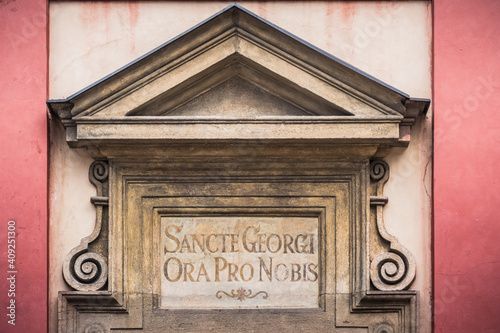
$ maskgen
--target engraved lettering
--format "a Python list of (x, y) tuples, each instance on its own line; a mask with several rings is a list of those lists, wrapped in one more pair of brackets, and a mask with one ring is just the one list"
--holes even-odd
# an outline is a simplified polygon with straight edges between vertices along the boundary
[(182, 250), (186, 249), (186, 252), (191, 253), (195, 252), (191, 249), (191, 248), (188, 241), (187, 236), (184, 236), (183, 240), (181, 244), (181, 247), (179, 252), (181, 253), (185, 252)]
[(231, 252), (239, 252), (238, 245), (239, 235), (235, 234), (231, 234)]
[(313, 282), (317, 281), (318, 277), (318, 274), (316, 270), (317, 269), (317, 265), (310, 263), (308, 266), (308, 268), (309, 272), (313, 274), (314, 278), (313, 280), (308, 280)]
[(294, 242), (296, 254), (297, 253), (302, 253), (307, 252), (306, 250), (307, 246), (302, 243), (299, 243), (299, 238), (302, 238), (302, 241), (305, 241), (308, 235), (300, 234), (295, 238), (295, 244)]
[[(232, 217), (222, 216), (189, 216), (161, 217), (160, 248), (162, 268), (160, 308), (196, 309), (201, 308), (261, 308), (286, 307), (290, 308), (317, 307), (320, 278), (319, 274), (320, 242), (318, 238), (319, 219), (315, 217), (257, 217), (239, 216)], [(294, 293), (299, 293), (301, 297), (296, 297)]]
[(263, 281), (262, 278), (262, 271), (264, 271), (269, 281), (272, 282), (272, 257), (269, 258), (269, 267), (267, 267), (262, 257), (259, 257), (260, 267), (259, 281)]
[[(282, 245), (282, 241), (280, 236), (276, 234), (270, 234), (268, 238), (267, 239), (266, 245), (269, 252), (273, 253), (277, 253), (281, 249)], [(274, 251), (272, 248), (272, 244), (275, 243), (275, 247)], [(277, 240), (273, 242), (273, 238)]]
[(294, 253), (294, 251), (292, 247), (293, 242), (293, 238), (291, 235), (287, 234), (285, 234), (284, 237), (284, 253), (287, 253), (287, 249), (291, 252), (289, 253)]
[[(224, 258), (220, 257), (215, 257), (215, 281), (218, 282), (220, 281), (220, 272), (226, 269), (227, 267), (227, 262)], [(218, 264), (222, 261), (223, 265), (222, 267)]]
[(204, 264), (205, 263), (201, 263), (201, 264), (196, 281), (197, 282), (199, 282), (200, 276), (204, 276), (206, 281), (206, 282), (210, 282), (210, 280)]
[[(254, 273), (254, 269), (252, 265), (248, 263), (246, 263), (242, 265), (240, 269), (240, 277), (242, 281), (247, 282), (253, 279)], [(245, 267), (248, 267), (249, 269), (249, 274), (248, 278), (245, 278), (244, 273)]]
[[(254, 230), (254, 233), (253, 233), (255, 236), (255, 233), (259, 232), (260, 228), (261, 227), (257, 228), (257, 229), (252, 226), (249, 226), (244, 230), (243, 235), (243, 246), (246, 251), (252, 253), (256, 252), (256, 241), (255, 241), (248, 243), (248, 233), (250, 229)], [(250, 243), (250, 247), (249, 245)]]
[(231, 236), (227, 234), (223, 234), (221, 235), (222, 237), (222, 252), (225, 253), (226, 251), (226, 236)]
[(291, 281), (298, 281), (301, 279), (301, 275), (300, 270), (301, 268), (299, 264), (293, 263), (292, 266), (292, 270)]
[[(167, 259), (164, 265), (164, 274), (166, 278), (169, 282), (176, 282), (181, 278), (182, 274), (182, 263), (177, 258), (173, 257), (168, 259)], [(171, 278), (169, 275), (169, 263), (171, 260), (175, 260), (177, 262), (178, 268), (177, 276), (175, 278)]]
[(258, 252), (261, 253), (265, 253), (266, 251), (265, 241), (266, 235), (264, 234), (258, 234)]
[[(200, 251), (201, 252), (205, 252), (205, 234), (192, 234), (193, 244), (193, 252), (197, 252), (195, 250), (195, 244), (197, 245)], [(201, 236), (201, 240), (200, 238)]]
[[(282, 263), (276, 265), (275, 274), (275, 279), (279, 281), (285, 281), (287, 280), (289, 276), (289, 272), (286, 268), (286, 265)], [(280, 279), (280, 268), (280, 267), (284, 267), (281, 271), (283, 271), (284, 272)]]
[(189, 263), (185, 263), (184, 266), (184, 282), (186, 282), (188, 277), (191, 282), (194, 282), (192, 275), (191, 275), (194, 269), (194, 268), (193, 264)]
[(228, 265), (228, 281), (230, 282), (234, 280), (234, 281), (238, 281), (238, 279), (236, 276), (236, 275), (238, 271), (238, 267), (236, 264), (230, 263)]
[(166, 244), (164, 247), (164, 253), (174, 253), (178, 251), (180, 247), (180, 240), (168, 232), (169, 228), (171, 227), (178, 233), (182, 230), (182, 226), (181, 226), (170, 225), (165, 228), (165, 233), (166, 237), (174, 241), (176, 245), (175, 249), (173, 250), (169, 250)]
[(216, 237), (216, 235), (215, 234), (211, 234), (207, 236), (206, 241), (206, 247), (209, 252), (214, 253), (218, 252), (218, 248), (216, 248), (215, 250), (210, 246), (211, 242), (211, 239)]
[(310, 238), (310, 252), (308, 253), (313, 254), (314, 254), (314, 234), (309, 234)]

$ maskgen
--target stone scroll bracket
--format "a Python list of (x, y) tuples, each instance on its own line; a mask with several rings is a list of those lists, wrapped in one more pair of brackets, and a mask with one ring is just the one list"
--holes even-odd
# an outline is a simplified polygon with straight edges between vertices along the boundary
[(108, 221), (109, 183), (108, 179), (109, 173), (109, 167), (107, 161), (94, 161), (89, 168), (89, 180), (96, 188), (96, 196), (91, 198), (91, 202), (96, 208), (96, 220), (93, 232), (88, 236), (82, 239), (80, 244), (69, 252), (64, 261), (63, 266), (63, 275), (66, 282), (74, 289), (80, 291), (94, 291), (102, 289), (107, 284), (108, 268), (107, 264), (108, 258), (108, 245), (107, 232), (101, 233), (101, 230), (107, 230), (108, 226)]
[(370, 197), (370, 204), (372, 213), (374, 217), (378, 233), (385, 243), (385, 251), (375, 254), (370, 265), (370, 275), (371, 281), (376, 289), (383, 291), (396, 291), (408, 289), (415, 277), (416, 269), (415, 261), (411, 253), (404, 247), (399, 242), (396, 238), (388, 233), (385, 227), (383, 219), (383, 209), (389, 199), (383, 195), (383, 188), (390, 176), (389, 166), (384, 160), (375, 160), (370, 163), (370, 176), (372, 187), (372, 194)]

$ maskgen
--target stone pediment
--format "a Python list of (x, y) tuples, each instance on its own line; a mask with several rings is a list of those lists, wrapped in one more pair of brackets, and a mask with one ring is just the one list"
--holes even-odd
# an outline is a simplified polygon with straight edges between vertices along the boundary
[(374, 143), (389, 145), (408, 144), (409, 130), (418, 115), (427, 109), (430, 101), (414, 99), (286, 32), (237, 5), (232, 5), (219, 13), (119, 70), (66, 99), (48, 101), (49, 109), (59, 117), (66, 128), (68, 143), (72, 146), (87, 146), (105, 142), (129, 142), (151, 140), (270, 139), (308, 139)]
[(416, 275), (416, 266), (411, 253), (384, 229), (383, 208), (388, 201), (382, 190), (389, 177), (389, 165), (380, 159), (393, 146), (408, 144), (410, 127), (430, 102), (412, 98), (297, 38), (234, 4), (211, 18), (114, 73), (66, 99), (48, 101), (49, 107), (66, 128), (67, 140), (72, 147), (85, 147), (96, 160), (90, 165), (89, 178), (98, 193), (90, 199), (96, 208), (95, 230), (68, 253), (62, 268), (65, 281), (74, 291), (59, 292), (59, 332), (75, 332), (124, 330), (161, 332), (165, 330), (199, 332), (249, 332), (263, 329), (326, 332), (417, 332), (418, 293), (409, 289)]

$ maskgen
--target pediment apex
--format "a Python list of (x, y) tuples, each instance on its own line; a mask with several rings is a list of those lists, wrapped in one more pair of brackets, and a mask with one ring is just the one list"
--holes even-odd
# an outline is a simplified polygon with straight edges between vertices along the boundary
[[(61, 119), (66, 128), (71, 127), (73, 133), (84, 133), (83, 128), (94, 122), (103, 126), (115, 123), (137, 123), (137, 117), (149, 118), (152, 123), (158, 123), (157, 117), (176, 116), (179, 108), (204, 100), (215, 100), (214, 92), (237, 79), (240, 87), (248, 83), (262, 96), (278, 104), (289, 105), (288, 109), (280, 113), (268, 113), (264, 108), (251, 116), (306, 116), (313, 122), (327, 119), (331, 123), (380, 123), (400, 125), (405, 118), (415, 118), (414, 112), (408, 112), (407, 105), (419, 105), (418, 115), (429, 106), (412, 103), (408, 95), (378, 80), (255, 15), (237, 4), (233, 4), (215, 15), (115, 72), (65, 99), (47, 101), (50, 110)], [(219, 113), (215, 117), (245, 118), (244, 112)], [(196, 114), (192, 111), (179, 114), (189, 114), (188, 118), (205, 117), (211, 113)], [(82, 130), (78, 132), (78, 124), (82, 124)]]

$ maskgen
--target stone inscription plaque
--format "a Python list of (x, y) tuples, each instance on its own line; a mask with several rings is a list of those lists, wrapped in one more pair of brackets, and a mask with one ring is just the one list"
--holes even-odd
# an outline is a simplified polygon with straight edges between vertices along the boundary
[(281, 217), (231, 216), (213, 217), (161, 217), (160, 251), (161, 287), (160, 308), (169, 309), (229, 309), (286, 308), (318, 308), (319, 284), (320, 277), (319, 258), (318, 217)]

